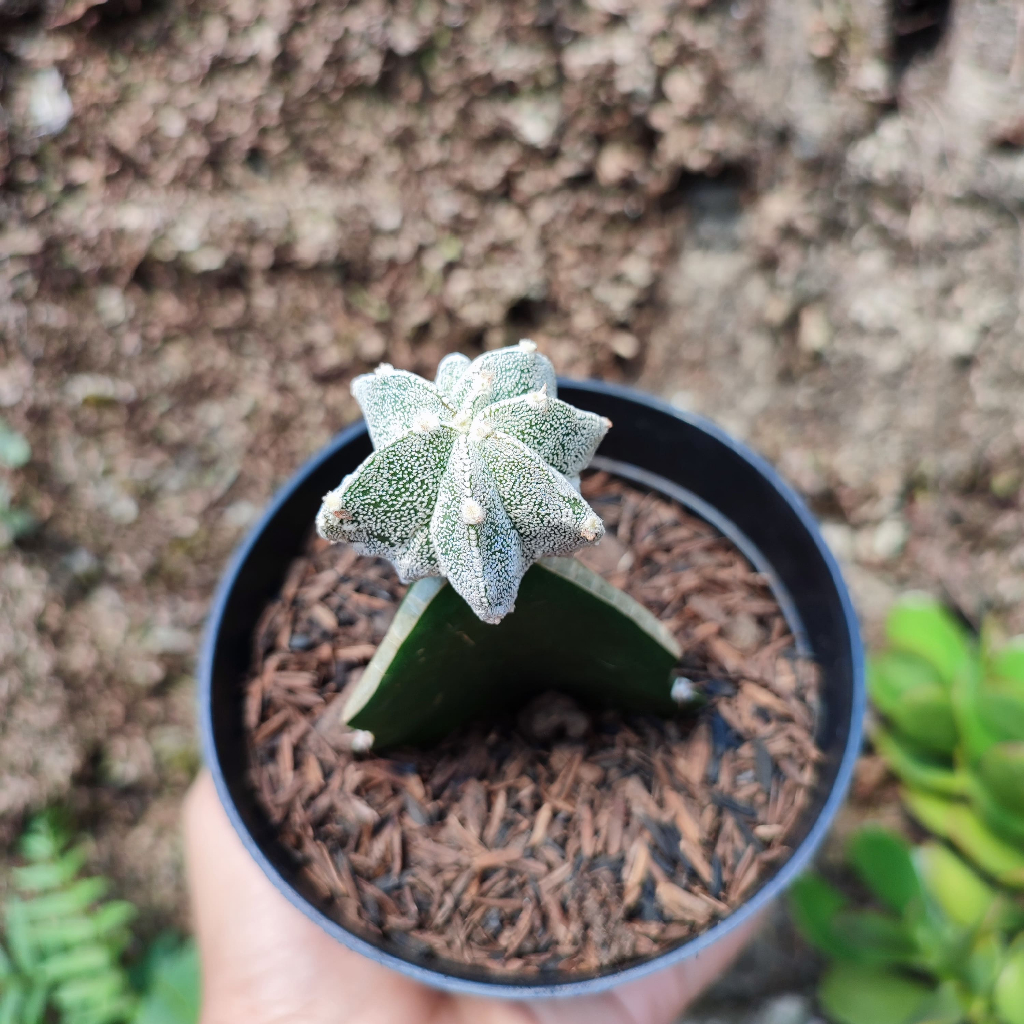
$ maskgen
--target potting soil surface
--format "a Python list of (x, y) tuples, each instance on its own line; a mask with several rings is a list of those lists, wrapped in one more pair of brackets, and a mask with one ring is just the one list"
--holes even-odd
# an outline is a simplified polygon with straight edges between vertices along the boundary
[(279, 598), (263, 614), (254, 637), (255, 660), (245, 705), (253, 787), (324, 911), (353, 931), (411, 960), (438, 958), (501, 972), (557, 971), (583, 975), (666, 951), (731, 913), (785, 861), (816, 779), (817, 667), (795, 651), (794, 640), (765, 580), (722, 535), (675, 503), (599, 472), (584, 477), (583, 492), (608, 527), (604, 541), (578, 556), (669, 624), (683, 648), (682, 668), (708, 699), (700, 711), (677, 722), (588, 710), (558, 694), (543, 695), (508, 720), (477, 723), (431, 750), (363, 755), (352, 752), (353, 732), (342, 723), (341, 708), (389, 625), (405, 589), (389, 564), (316, 539), (293, 565)]

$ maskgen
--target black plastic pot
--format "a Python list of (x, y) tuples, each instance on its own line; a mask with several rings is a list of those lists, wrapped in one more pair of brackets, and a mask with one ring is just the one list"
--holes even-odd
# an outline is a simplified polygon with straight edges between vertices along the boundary
[(518, 980), (451, 963), (412, 962), (395, 951), (354, 934), (322, 913), (289, 852), (282, 846), (247, 781), (249, 766), (241, 713), (254, 627), (262, 609), (277, 595), (290, 561), (301, 552), (323, 493), (332, 488), (372, 450), (364, 423), (347, 429), (300, 470), (278, 496), (236, 554), (215, 597), (200, 667), (199, 696), (204, 754), (224, 806), (242, 842), (278, 890), (300, 910), (340, 942), (408, 976), (443, 990), (504, 998), (533, 998), (593, 993), (653, 972), (709, 948), (780, 894), (807, 865), (843, 800), (860, 746), (865, 697), (862, 650), (855, 613), (838, 568), (804, 503), (763, 459), (702, 418), (684, 413), (634, 391), (597, 382), (560, 382), (560, 396), (578, 406), (610, 417), (615, 426), (603, 442), (595, 465), (675, 498), (729, 536), (759, 570), (765, 572), (799, 645), (822, 669), (822, 710), (818, 741), (825, 755), (816, 792), (797, 829), (793, 854), (739, 910), (701, 935), (660, 956), (587, 976), (533, 975)]

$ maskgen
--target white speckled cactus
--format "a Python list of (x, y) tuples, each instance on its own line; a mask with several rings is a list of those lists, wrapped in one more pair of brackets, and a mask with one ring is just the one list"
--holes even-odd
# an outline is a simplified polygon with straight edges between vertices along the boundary
[(539, 557), (567, 554), (602, 537), (604, 525), (578, 492), (578, 475), (589, 462), (611, 421), (558, 400), (554, 368), (531, 341), (484, 354), (471, 362), (465, 355), (451, 354), (441, 361), (434, 383), (385, 364), (353, 381), (352, 390), (366, 417), (375, 451), (334, 490), (325, 495), (317, 519), (318, 533), (328, 541), (349, 541), (362, 553), (389, 558), (405, 583), (428, 576), (444, 576), (483, 621), (496, 623), (512, 610), (523, 574)]

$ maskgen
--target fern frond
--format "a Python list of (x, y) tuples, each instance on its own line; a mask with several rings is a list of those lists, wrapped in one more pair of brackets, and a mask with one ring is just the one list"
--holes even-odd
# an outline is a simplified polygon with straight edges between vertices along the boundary
[(15, 894), (9, 897), (3, 909), (7, 953), (0, 951), (0, 1024), (42, 1024), (54, 1010), (62, 1024), (129, 1024), (139, 1003), (120, 960), (131, 938), (127, 926), (137, 913), (133, 904), (104, 900), (111, 884), (103, 877), (79, 877), (87, 857), (83, 845), (71, 846), (71, 831), (59, 812), (51, 810), (34, 816), (21, 839), (20, 850), (28, 864), (12, 871)]

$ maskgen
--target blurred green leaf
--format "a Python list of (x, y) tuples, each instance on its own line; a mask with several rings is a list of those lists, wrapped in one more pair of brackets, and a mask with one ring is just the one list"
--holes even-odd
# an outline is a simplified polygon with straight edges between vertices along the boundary
[(932, 665), (945, 683), (950, 684), (972, 657), (971, 645), (962, 627), (942, 605), (926, 594), (914, 593), (904, 596), (894, 607), (887, 618), (886, 633), (893, 648), (918, 655)]
[(956, 748), (958, 739), (957, 723), (955, 719), (953, 702), (949, 691), (940, 684), (920, 686), (904, 693), (901, 699), (895, 704), (889, 717), (896, 729), (927, 753), (950, 756)]
[(872, 738), (877, 750), (886, 760), (894, 772), (906, 783), (916, 789), (924, 789), (951, 796), (962, 796), (968, 794), (968, 783), (963, 774), (944, 764), (926, 758), (899, 740), (884, 728), (878, 727), (873, 731)]
[(14, 868), (11, 873), (12, 880), (21, 892), (43, 892), (70, 883), (85, 864), (86, 854), (84, 847), (79, 847), (64, 854), (53, 861), (34, 863), (27, 866)]
[(913, 853), (913, 861), (925, 889), (951, 921), (963, 927), (972, 929), (978, 926), (990, 912), (995, 904), (996, 896), (995, 890), (979, 877), (963, 860), (941, 843), (931, 842), (918, 847)]
[(124, 1024), (132, 1020), (137, 1007), (137, 997), (129, 994), (105, 1002), (101, 1005), (65, 1016), (64, 1024)]
[(22, 1012), (22, 1021), (26, 1024), (42, 1024), (45, 1015), (48, 992), (47, 986), (43, 983), (37, 983), (27, 994)]
[(192, 940), (184, 939), (176, 932), (168, 930), (160, 933), (150, 942), (143, 957), (131, 967), (130, 976), (134, 988), (139, 991), (145, 991), (158, 971), (163, 962), (169, 958), (174, 958), (185, 943)]
[(1002, 681), (988, 680), (978, 691), (975, 697), (978, 717), (983, 726), (997, 740), (1024, 741), (1024, 693), (1019, 692), (1019, 686)]
[(998, 650), (990, 654), (988, 664), (989, 674), (998, 679), (1024, 684), (1024, 636), (1017, 636), (1010, 640)]
[(932, 995), (932, 989), (921, 983), (892, 972), (849, 964), (840, 964), (831, 968), (822, 980), (818, 992), (820, 1002), (830, 1018), (838, 1024), (905, 1024), (925, 1006), (926, 1002)]
[(0, 464), (12, 469), (18, 469), (28, 463), (31, 457), (31, 448), (25, 437), (10, 427), (4, 420), (0, 418)]
[(79, 880), (56, 892), (44, 894), (25, 903), (25, 912), (33, 921), (48, 917), (64, 917), (85, 910), (105, 895), (109, 888), (107, 880), (101, 877), (93, 877)]
[(959, 745), (958, 754), (961, 761), (973, 765), (994, 744), (1004, 737), (991, 729), (982, 715), (984, 687), (979, 660), (974, 660), (963, 667), (954, 681), (951, 691), (954, 714), (959, 734)]
[(807, 874), (795, 883), (790, 894), (793, 917), (802, 934), (821, 951), (836, 959), (871, 965), (916, 962), (918, 949), (912, 935), (900, 920), (874, 911), (849, 910), (841, 894), (817, 875)]
[(138, 911), (134, 905), (127, 901), (116, 900), (106, 902), (91, 916), (97, 936), (104, 936), (112, 934), (132, 921), (137, 917)]
[(126, 987), (125, 974), (118, 968), (111, 968), (86, 978), (78, 978), (64, 982), (57, 987), (53, 994), (53, 1001), (62, 1009), (69, 1011), (82, 1011), (116, 1001), (124, 994)]
[(983, 870), (1005, 886), (1019, 889), (1024, 888), (1024, 853), (993, 834), (971, 809), (964, 804), (910, 789), (904, 791), (904, 803), (910, 813), (927, 829), (937, 835), (947, 839)]
[(23, 902), (15, 898), (9, 898), (4, 908), (4, 915), (7, 941), (11, 956), (18, 969), (27, 975), (35, 968), (37, 956)]
[(1024, 1024), (1024, 942), (1018, 940), (1004, 963), (993, 989), (993, 1008), (1001, 1024)]
[(995, 799), (1006, 807), (1021, 814), (1021, 825), (1024, 830), (1024, 742), (1004, 742), (994, 746), (985, 752), (978, 765), (978, 775)]
[(906, 1024), (961, 1024), (968, 1019), (958, 996), (956, 985), (951, 982), (945, 982), (936, 989), (915, 1014), (910, 1017)]
[(193, 941), (186, 941), (174, 948), (158, 951), (158, 955), (151, 954), (146, 991), (132, 1024), (195, 1024), (199, 1016), (201, 988), (198, 955)]
[(912, 935), (901, 921), (891, 916), (870, 910), (846, 911), (838, 912), (835, 919), (835, 930), (853, 951), (858, 962), (866, 964), (909, 964), (917, 961), (918, 947)]
[(899, 650), (889, 650), (869, 658), (867, 677), (869, 693), (874, 703), (883, 714), (890, 715), (907, 693), (920, 687), (943, 686), (942, 678), (932, 664), (915, 654)]
[(846, 897), (816, 874), (808, 873), (797, 879), (790, 891), (790, 903), (794, 919), (799, 929), (806, 939), (829, 956), (844, 959), (855, 955), (846, 941), (836, 932), (835, 923), (837, 915), (846, 908)]
[(18, 980), (6, 986), (0, 1001), (0, 1024), (22, 1024), (22, 1011), (26, 997), (26, 992), (24, 984)]
[(1003, 964), (1006, 951), (1004, 942), (994, 931), (983, 931), (978, 937), (967, 959), (963, 973), (972, 992), (980, 994), (990, 992)]
[(1024, 852), (1024, 816), (1008, 808), (994, 797), (988, 787), (977, 776), (970, 776), (971, 785), (970, 792), (972, 802), (981, 819), (993, 833), (1010, 845)]
[(48, 950), (114, 936), (136, 917), (137, 911), (133, 904), (123, 901), (108, 901), (88, 915), (77, 915), (53, 921), (38, 922), (33, 929), (33, 937), (41, 949)]
[(929, 897), (920, 904), (915, 904), (909, 916), (908, 927), (912, 932), (919, 949), (919, 957), (916, 966), (938, 978), (955, 976), (959, 973), (970, 951), (974, 936), (972, 932), (951, 920), (937, 903)]
[(55, 859), (61, 854), (70, 841), (70, 832), (64, 815), (55, 808), (34, 815), (19, 842), (20, 851), (26, 859), (34, 862)]
[(114, 955), (109, 946), (94, 944), (92, 945), (77, 946), (68, 952), (55, 954), (46, 958), (39, 964), (38, 973), (47, 981), (53, 983), (61, 982), (80, 975), (103, 971), (114, 966)]
[(919, 879), (912, 860), (909, 845), (899, 835), (877, 826), (867, 826), (857, 831), (850, 840), (847, 849), (847, 858), (863, 883), (889, 908), (902, 914), (910, 902), (921, 894)]

